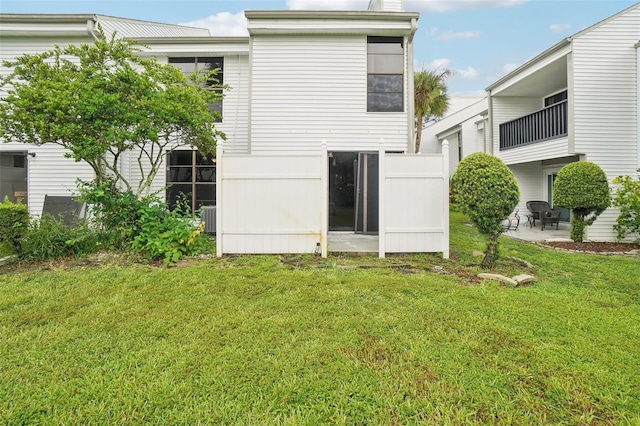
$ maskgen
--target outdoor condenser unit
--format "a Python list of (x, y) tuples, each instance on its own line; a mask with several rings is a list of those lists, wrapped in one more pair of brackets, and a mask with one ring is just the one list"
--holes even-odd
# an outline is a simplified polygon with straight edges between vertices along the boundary
[(204, 229), (205, 233), (210, 234), (216, 234), (216, 206), (204, 206), (201, 208), (202, 212), (202, 219), (205, 223), (205, 227)]

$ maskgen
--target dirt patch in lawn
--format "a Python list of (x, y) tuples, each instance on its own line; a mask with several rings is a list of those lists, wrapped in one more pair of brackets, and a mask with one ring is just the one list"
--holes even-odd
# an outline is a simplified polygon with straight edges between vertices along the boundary
[(571, 242), (546, 242), (541, 245), (562, 250), (581, 252), (597, 253), (602, 254), (637, 254), (640, 250), (640, 245), (633, 243), (605, 242), (585, 242), (581, 243)]

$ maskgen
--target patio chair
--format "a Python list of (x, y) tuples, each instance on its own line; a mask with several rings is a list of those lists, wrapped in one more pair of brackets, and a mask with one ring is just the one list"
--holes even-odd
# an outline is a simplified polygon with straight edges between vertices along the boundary
[(505, 231), (517, 231), (519, 226), (520, 221), (520, 217), (518, 213), (520, 209), (516, 209), (514, 213), (507, 218), (507, 219), (502, 225)]
[(556, 231), (559, 227), (560, 212), (556, 210), (552, 209), (546, 201), (527, 201), (526, 203), (527, 209), (531, 212), (532, 216), (532, 226), (535, 226), (536, 220), (539, 220), (541, 224), (541, 230), (544, 230), (546, 224), (556, 224)]

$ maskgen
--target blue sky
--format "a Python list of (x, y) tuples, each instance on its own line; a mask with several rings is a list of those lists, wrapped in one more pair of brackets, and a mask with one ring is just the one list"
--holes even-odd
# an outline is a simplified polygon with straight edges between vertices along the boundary
[[(483, 93), (484, 88), (517, 66), (561, 40), (636, 3), (628, 0), (405, 0), (405, 10), (420, 12), (419, 28), (415, 40), (415, 54), (416, 68), (432, 69), (443, 66), (455, 70), (455, 75), (447, 82), (451, 95), (478, 95)], [(213, 35), (245, 35), (243, 10), (327, 9), (350, 10), (365, 10), (369, 0), (252, 0), (104, 0), (100, 1), (80, 0), (0, 0), (0, 13), (93, 13), (160, 22), (185, 24), (209, 27)]]

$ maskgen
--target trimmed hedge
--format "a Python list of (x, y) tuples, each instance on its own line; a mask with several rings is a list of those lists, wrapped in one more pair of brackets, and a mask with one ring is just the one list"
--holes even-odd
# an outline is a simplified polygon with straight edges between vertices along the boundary
[(26, 205), (13, 203), (7, 198), (0, 204), (0, 242), (8, 242), (15, 248), (16, 252), (20, 252), (20, 238), (24, 235), (28, 228), (29, 222), (29, 213)]

